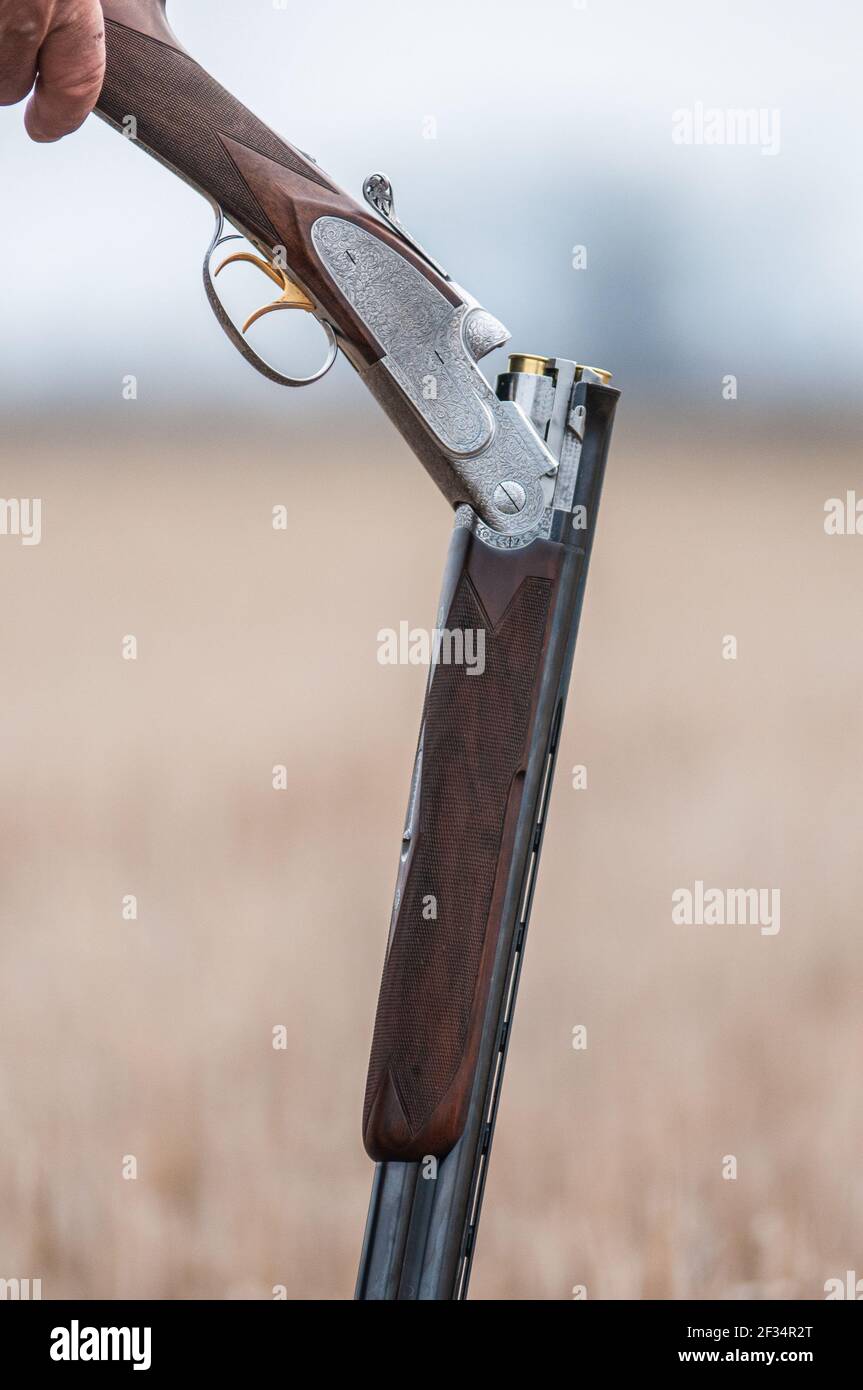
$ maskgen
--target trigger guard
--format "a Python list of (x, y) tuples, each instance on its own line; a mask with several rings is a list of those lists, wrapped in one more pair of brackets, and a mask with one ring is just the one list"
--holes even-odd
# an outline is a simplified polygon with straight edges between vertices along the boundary
[(203, 266), (203, 277), (205, 292), (211, 308), (218, 322), (236, 349), (259, 373), (276, 384), (291, 387), (301, 387), (313, 384), (323, 378), (333, 366), (338, 355), (338, 345), (333, 327), (327, 320), (313, 315), (325, 334), (329, 346), (325, 361), (317, 371), (307, 377), (291, 377), (280, 372), (264, 360), (249, 344), (226, 311), (216, 291), (210, 267), (212, 256), (219, 247), (231, 240), (246, 240), (238, 233), (224, 233), (224, 216), (220, 208), (214, 207), (216, 226), (212, 240), (205, 255)]

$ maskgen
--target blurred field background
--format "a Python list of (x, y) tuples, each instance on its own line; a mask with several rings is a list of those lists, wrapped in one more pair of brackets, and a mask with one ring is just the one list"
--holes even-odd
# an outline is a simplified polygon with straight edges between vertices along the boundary
[[(394, 9), (391, 0), (276, 7), (180, 0), (168, 7), (181, 37), (215, 74), (355, 192), (373, 167), (392, 174), (404, 222), (514, 333), (514, 350), (571, 354), (614, 369), (625, 394), (611, 460), (474, 1271), (473, 1298), (568, 1299), (579, 1284), (594, 1298), (823, 1298), (825, 1280), (863, 1271), (860, 901), (863, 539), (824, 535), (824, 500), (861, 486), (861, 188), (852, 141), (863, 117), (853, 62), (863, 21), (854, 5), (768, 1), (722, 8), (591, 0), (588, 8), (543, 0), (528, 26), (514, 1)], [(42, 1278), (44, 1297), (245, 1298), (350, 1298), (372, 1175), (359, 1138), (363, 1084), (425, 672), (377, 665), (378, 629), (432, 623), (450, 522), (446, 507), (344, 365), (311, 392), (279, 392), (240, 363), (209, 318), (197, 270), (210, 230), (207, 206), (95, 121), (58, 148), (28, 148), (16, 112), (0, 112), (0, 164), (17, 211), (0, 229), (0, 497), (42, 497), (45, 535), (38, 548), (0, 537), (0, 1278)], [(781, 110), (782, 151), (674, 146), (671, 112), (697, 103)], [(717, 887), (779, 887), (782, 928), (672, 926), (671, 892), (698, 879)], [(284, 314), (261, 326), (269, 341), (298, 327)], [(288, 791), (271, 790), (273, 764), (288, 767)], [(138, 661), (120, 659), (124, 634), (138, 637)], [(588, 766), (588, 790), (571, 788), (573, 765)], [(138, 921), (122, 920), (122, 898), (138, 896)], [(738, 637), (738, 661), (721, 659), (724, 635)], [(739, 399), (722, 401), (722, 378), (737, 376)], [(271, 529), (276, 504), (288, 507), (288, 531)], [(572, 270), (574, 246), (587, 246), (588, 270)], [(124, 1155), (138, 1158), (138, 1180), (122, 1179)], [(722, 1180), (724, 1156), (738, 1158), (738, 1180)], [(333, 54), (327, 81), (308, 54)], [(570, 1046), (576, 1025), (588, 1028), (587, 1051)]]
[[(378, 628), (431, 622), (449, 524), (446, 509), (385, 423), (370, 426), (361, 448), (333, 426), (288, 447), (269, 433), (192, 442), (183, 423), (154, 438), (28, 439), (26, 473), (47, 515), (42, 546), (2, 545), (3, 722), (0, 1149), (1, 1268), (43, 1278), (45, 1297), (266, 1297), (276, 1283), (298, 1298), (350, 1296), (371, 1175), (358, 1132), (365, 1067), (423, 681), (421, 670), (377, 665)], [(823, 535), (823, 502), (848, 480), (849, 441), (837, 436), (811, 473), (812, 440), (735, 436), (707, 420), (698, 434), (651, 438), (624, 412), (605, 497), (475, 1272), (474, 1297), (565, 1298), (582, 1282), (593, 1297), (820, 1297), (825, 1279), (858, 1267), (863, 1231), (859, 1065), (863, 948), (859, 925), (861, 685), (859, 541)], [(715, 885), (780, 887), (782, 928), (671, 926), (670, 892), (698, 878)], [(21, 477), (20, 452), (4, 450), (2, 486)], [(271, 506), (288, 502), (292, 530), (272, 532)], [(121, 920), (123, 894), (139, 896), (138, 922)], [(139, 661), (121, 661), (121, 638), (136, 633)], [(289, 791), (271, 790), (273, 764), (288, 766)], [(723, 634), (737, 634), (739, 660), (721, 660)], [(571, 789), (573, 765), (587, 764), (588, 790)], [(737, 1155), (739, 1180), (721, 1179), (724, 1155)], [(588, 1027), (588, 1050), (571, 1049), (574, 1025)], [(138, 1157), (138, 1181), (121, 1178), (125, 1154)], [(272, 1027), (287, 1027), (287, 1051), (272, 1050)]]

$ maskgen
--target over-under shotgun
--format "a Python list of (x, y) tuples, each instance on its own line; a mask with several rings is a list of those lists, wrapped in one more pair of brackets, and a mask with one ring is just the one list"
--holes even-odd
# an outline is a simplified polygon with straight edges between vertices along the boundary
[[(204, 264), (209, 301), (232, 340), (266, 376), (292, 386), (315, 380), (342, 350), (456, 511), (435, 631), (446, 636), (483, 633), (483, 666), (443, 659), (435, 645), (411, 786), (370, 1062), (363, 1120), (364, 1143), (376, 1170), (357, 1290), (359, 1299), (453, 1299), (466, 1295), (494, 1123), (617, 392), (606, 373), (562, 358), (515, 356), (492, 389), (477, 363), (510, 336), (406, 231), (395, 215), (391, 183), (380, 173), (365, 180), (365, 207), (340, 190), (318, 164), (269, 129), (187, 55), (166, 21), (164, 0), (103, 0), (109, 61), (98, 113), (211, 200), (217, 215), (216, 233)], [(226, 220), (256, 249), (227, 256), (255, 261), (282, 293), (271, 307), (302, 309), (316, 317), (329, 343), (326, 361), (314, 378), (288, 378), (261, 360), (221, 308), (211, 274), (212, 253), (235, 236), (224, 232)]]

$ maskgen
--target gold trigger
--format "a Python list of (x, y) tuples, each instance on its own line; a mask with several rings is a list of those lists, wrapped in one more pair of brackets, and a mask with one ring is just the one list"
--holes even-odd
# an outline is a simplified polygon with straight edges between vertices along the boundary
[(302, 289), (294, 283), (282, 269), (273, 265), (262, 258), (246, 252), (237, 252), (227, 257), (216, 269), (215, 276), (231, 263), (246, 262), (254, 265), (263, 271), (283, 292), (279, 299), (256, 310), (246, 321), (241, 331), (245, 334), (254, 323), (266, 314), (274, 311), (286, 309), (298, 309), (314, 314), (314, 306)]

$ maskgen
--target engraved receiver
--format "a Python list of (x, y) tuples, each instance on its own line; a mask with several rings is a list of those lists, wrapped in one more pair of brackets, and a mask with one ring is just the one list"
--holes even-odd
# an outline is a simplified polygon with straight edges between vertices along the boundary
[[(557, 464), (516, 403), (498, 398), (476, 363), (510, 336), (501, 324), (452, 280), (406, 231), (395, 214), (392, 188), (383, 174), (373, 174), (364, 183), (365, 206), (341, 191), (315, 161), (275, 134), (207, 73), (183, 48), (166, 19), (165, 0), (103, 0), (108, 62), (97, 112), (207, 197), (216, 212), (216, 232), (205, 259), (205, 282), (212, 306), (235, 345), (269, 378), (294, 387), (319, 379), (342, 349), (453, 505), (468, 504), (498, 533), (527, 538), (540, 530), (552, 494)], [(306, 379), (283, 376), (261, 359), (223, 311), (212, 284), (210, 258), (233, 234), (224, 234), (226, 220), (257, 248), (256, 264), (281, 288), (278, 306), (313, 313), (329, 342), (322, 369)], [(508, 494), (498, 485), (513, 482)], [(219, 269), (238, 259), (230, 255)]]

